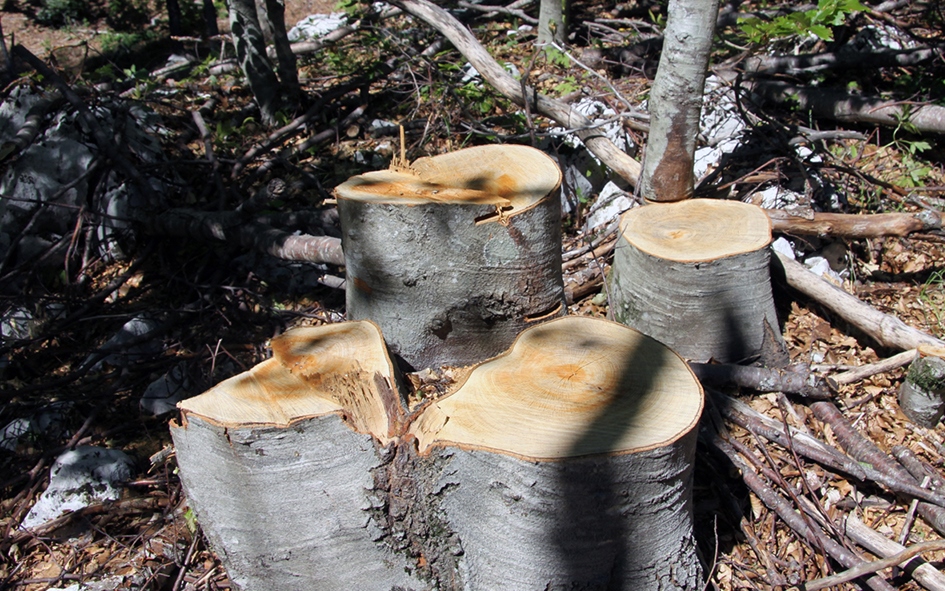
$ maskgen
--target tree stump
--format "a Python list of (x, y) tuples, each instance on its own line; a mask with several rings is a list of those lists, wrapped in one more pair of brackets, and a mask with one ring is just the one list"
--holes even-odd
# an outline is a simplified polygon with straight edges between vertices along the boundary
[(548, 589), (693, 589), (701, 583), (692, 530), (691, 480), (697, 424), (703, 404), (702, 390), (685, 361), (662, 344), (618, 323), (583, 317), (564, 317), (526, 329), (506, 353), (475, 367), (450, 393), (409, 410), (399, 379), (373, 323), (355, 322), (291, 331), (273, 341), (274, 358), (182, 404), (182, 424), (172, 426), (182, 481), (203, 529), (237, 587), (244, 590), (345, 589), (543, 590)]
[(910, 366), (905, 379), (899, 389), (899, 405), (904, 414), (914, 423), (926, 428), (934, 428), (945, 413), (945, 349), (927, 344), (920, 344), (917, 349), (916, 357)]
[(786, 357), (772, 296), (769, 271), (771, 231), (770, 221), (759, 207), (739, 202), (701, 199), (692, 199), (675, 203), (653, 204), (626, 212), (621, 219), (621, 229), (610, 278), (610, 297), (614, 318), (666, 344), (685, 358), (696, 361), (712, 360), (728, 363), (760, 360), (773, 365), (784, 363)]
[(341, 220), (346, 271), (346, 303), (348, 320), (370, 319), (380, 325), (391, 351), (413, 368), (470, 365), (503, 352), (523, 329), (536, 322), (565, 314), (561, 266), (560, 202), (555, 191), (561, 182), (561, 172), (553, 160), (540, 151), (525, 146), (493, 145), (466, 149), (351, 178), (336, 189)]

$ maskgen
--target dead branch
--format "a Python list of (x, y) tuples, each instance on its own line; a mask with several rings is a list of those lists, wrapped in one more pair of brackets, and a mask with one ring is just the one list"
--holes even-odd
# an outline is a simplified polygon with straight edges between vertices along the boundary
[[(919, 513), (932, 525), (937, 529), (936, 523), (941, 524), (942, 507), (945, 507), (945, 497), (940, 493), (921, 488), (912, 476), (889, 456), (880, 450), (871, 440), (860, 434), (835, 406), (829, 402), (820, 401), (811, 404), (810, 407), (820, 421), (830, 425), (837, 440), (847, 453), (857, 460), (869, 464), (878, 476), (878, 480), (893, 490), (928, 502), (919, 504)], [(937, 507), (928, 504), (933, 502)]]
[(718, 386), (735, 386), (748, 388), (761, 392), (785, 392), (813, 399), (824, 400), (832, 398), (828, 383), (822, 378), (811, 373), (809, 366), (798, 364), (783, 369), (756, 367), (728, 364), (713, 364), (690, 362), (690, 367), (701, 382)]
[(808, 582), (804, 586), (805, 591), (816, 591), (851, 581), (861, 577), (905, 562), (925, 552), (931, 552), (945, 549), (945, 540), (935, 540), (916, 544), (888, 558), (864, 563), (850, 568), (844, 572)]
[[(719, 433), (714, 433), (712, 442), (741, 472), (744, 482), (765, 505), (774, 512), (795, 532), (801, 537), (817, 547), (821, 547), (843, 566), (851, 567), (863, 564), (863, 560), (852, 552), (807, 524), (791, 503), (780, 494), (771, 488)], [(865, 581), (872, 589), (888, 591), (894, 589), (883, 579), (874, 575)]]
[(892, 49), (866, 52), (850, 51), (827, 52), (818, 54), (790, 55), (752, 56), (740, 65), (744, 73), (759, 75), (772, 75), (782, 73), (795, 74), (820, 72), (828, 69), (875, 68), (912, 66), (934, 58), (941, 54), (941, 48), (920, 47), (916, 48), (897, 50)]
[(914, 349), (920, 344), (925, 343), (940, 347), (945, 347), (945, 342), (906, 324), (897, 318), (878, 311), (854, 296), (814, 274), (801, 264), (781, 253), (776, 252), (777, 258), (781, 262), (788, 285), (823, 305), (858, 329), (864, 332), (882, 346), (901, 349)]
[(519, 0), (507, 6), (476, 4), (464, 1), (460, 1), (457, 5), (463, 8), (484, 12), (484, 18), (490, 18), (500, 14), (506, 14), (514, 16), (529, 24), (538, 25), (538, 19), (527, 14), (521, 7), (531, 4), (531, 0)]
[(247, 220), (238, 212), (207, 213), (188, 210), (171, 210), (158, 215), (143, 215), (140, 221), (150, 234), (187, 237), (208, 240), (233, 242), (285, 260), (345, 265), (340, 239), (326, 236), (296, 235), (253, 220)]
[[(857, 543), (876, 555), (886, 557), (892, 557), (904, 551), (905, 547), (889, 539), (869, 527), (851, 513), (844, 519), (843, 530), (847, 535)], [(902, 567), (914, 580), (930, 591), (945, 591), (945, 576), (932, 565), (920, 559), (914, 559)]]
[(575, 129), (575, 133), (585, 144), (590, 151), (622, 178), (635, 185), (641, 171), (640, 163), (618, 148), (612, 141), (600, 134), (591, 120), (565, 103), (545, 96), (528, 86), (523, 94), (520, 82), (513, 77), (491, 56), (470, 31), (445, 10), (426, 0), (399, 0), (394, 3), (410, 14), (424, 21), (445, 36), (456, 48), (497, 91), (519, 105), (524, 105), (527, 101), (530, 108), (569, 129)]
[(924, 232), (942, 229), (941, 215), (931, 210), (925, 210), (915, 213), (893, 213), (860, 215), (816, 212), (809, 217), (800, 216), (781, 209), (768, 209), (764, 211), (772, 221), (772, 228), (774, 232), (791, 235), (824, 236), (842, 237), (851, 239), (874, 238), (889, 236), (904, 236), (916, 232)]
[(916, 349), (911, 349), (878, 362), (861, 366), (827, 378), (827, 382), (835, 386), (850, 384), (867, 378), (877, 374), (894, 370), (909, 364), (914, 360), (917, 352)]
[(750, 87), (753, 94), (763, 101), (768, 101), (779, 104), (790, 104), (792, 109), (812, 112), (813, 116), (847, 122), (879, 124), (894, 127), (907, 123), (921, 133), (945, 133), (945, 107), (927, 103), (915, 104), (909, 102), (884, 100), (873, 97), (857, 96), (840, 89), (798, 86), (776, 81), (754, 82)]

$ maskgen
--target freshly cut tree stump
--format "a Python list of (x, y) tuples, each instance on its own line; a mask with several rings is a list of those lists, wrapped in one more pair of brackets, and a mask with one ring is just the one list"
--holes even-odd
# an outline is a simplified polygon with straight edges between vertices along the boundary
[(198, 519), (238, 589), (257, 591), (292, 589), (347, 590), (433, 589), (456, 590), (632, 589), (637, 590), (694, 589), (702, 582), (692, 532), (691, 480), (697, 424), (703, 404), (702, 390), (686, 363), (664, 345), (618, 323), (583, 317), (564, 317), (526, 329), (506, 353), (475, 367), (452, 393), (410, 411), (375, 325), (364, 321), (293, 331), (273, 341), (274, 358), (180, 405), (183, 423), (172, 427), (182, 481)]
[(781, 365), (787, 360), (771, 292), (769, 264), (770, 259), (771, 223), (761, 208), (740, 202), (702, 199), (691, 199), (675, 203), (655, 204), (630, 210), (623, 215), (610, 281), (611, 306), (615, 319), (659, 340), (689, 360), (732, 363), (760, 360), (769, 365)]
[(945, 414), (945, 349), (926, 344), (919, 344), (916, 357), (910, 366), (905, 379), (899, 389), (899, 405), (904, 414), (913, 422), (923, 427), (934, 428)]
[(369, 319), (380, 325), (392, 353), (401, 357), (411, 368), (469, 365), (501, 353), (529, 324), (565, 314), (561, 261), (560, 201), (556, 192), (561, 180), (561, 171), (550, 157), (532, 147), (491, 144), (418, 160), (409, 165), (355, 176), (336, 188), (345, 256), (347, 317), (351, 320)]

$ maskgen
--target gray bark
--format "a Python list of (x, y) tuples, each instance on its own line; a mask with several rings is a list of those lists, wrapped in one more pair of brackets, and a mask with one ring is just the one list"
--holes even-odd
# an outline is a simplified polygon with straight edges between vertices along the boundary
[(555, 43), (562, 45), (566, 42), (567, 36), (567, 28), (565, 19), (564, 0), (541, 0), (539, 7), (539, 15), (537, 43), (540, 45)]
[[(706, 200), (691, 200), (677, 204), (655, 204), (631, 210), (624, 214), (610, 279), (611, 308), (615, 319), (664, 343), (689, 360), (739, 363), (760, 358), (768, 365), (782, 365), (787, 361), (772, 296), (769, 267), (770, 226), (762, 211), (747, 204)], [(658, 208), (666, 213), (656, 217), (652, 208)], [(633, 229), (626, 228), (633, 221)]]
[(911, 365), (905, 379), (900, 387), (898, 400), (901, 410), (911, 421), (925, 428), (934, 428), (945, 414), (945, 360), (940, 356), (941, 350), (936, 354), (928, 354), (928, 347), (920, 346), (918, 350), (918, 355)]
[(404, 571), (408, 561), (377, 541), (385, 536), (371, 516), (374, 484), (371, 471), (382, 464), (371, 436), (353, 432), (336, 413), (297, 422), (290, 427), (222, 427), (192, 415), (183, 426), (172, 425), (171, 431), (189, 503), (216, 553), (220, 557), (234, 586), (244, 591), (278, 591), (312, 589), (352, 589), (388, 591), (396, 585), (422, 590), (426, 587)]
[(254, 0), (228, 0), (229, 19), (238, 61), (260, 110), (264, 125), (273, 125), (277, 119), (276, 114), (281, 106), (281, 97), (280, 84), (266, 52), (265, 42)]
[(693, 162), (696, 139), (698, 134), (705, 79), (718, 11), (719, 0), (670, 0), (664, 43), (657, 73), (649, 97), (650, 127), (640, 184), (643, 197), (652, 201), (675, 201), (693, 197)]
[(348, 320), (369, 319), (380, 325), (391, 351), (415, 368), (473, 364), (505, 351), (522, 330), (537, 320), (565, 314), (561, 265), (560, 200), (552, 194), (530, 209), (511, 217), (504, 226), (497, 218), (481, 224), (476, 221), (494, 215), (495, 206), (450, 204), (404, 205), (360, 202), (342, 198), (338, 200), (346, 267), (346, 303)]

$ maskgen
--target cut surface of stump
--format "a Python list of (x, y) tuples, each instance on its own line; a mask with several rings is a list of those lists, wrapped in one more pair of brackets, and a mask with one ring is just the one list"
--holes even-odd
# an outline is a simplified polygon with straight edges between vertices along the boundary
[(336, 188), (346, 266), (346, 307), (349, 320), (370, 319), (381, 327), (391, 351), (413, 368), (470, 365), (503, 352), (519, 332), (534, 322), (562, 315), (565, 311), (561, 267), (560, 201), (556, 192), (561, 180), (561, 171), (550, 157), (533, 148), (511, 144), (476, 147), (418, 160), (405, 167), (355, 176)]
[(611, 303), (615, 320), (638, 329), (668, 345), (686, 358), (697, 361), (742, 362), (760, 359), (767, 364), (778, 365), (786, 360), (771, 289), (769, 265), (770, 258), (771, 222), (759, 207), (739, 202), (703, 199), (693, 199), (675, 203), (655, 204), (630, 210), (621, 218), (620, 233), (611, 275)]
[(506, 353), (476, 366), (451, 394), (427, 402), (409, 415), (401, 383), (371, 322), (352, 322), (286, 333), (273, 342), (274, 358), (180, 405), (184, 423), (172, 427), (183, 484), (197, 517), (237, 588), (259, 590), (294, 588), (343, 589), (471, 589), (622, 588), (645, 589), (694, 588), (700, 580), (692, 531), (691, 474), (703, 392), (686, 363), (664, 345), (623, 325), (584, 317), (565, 317), (526, 329)]

